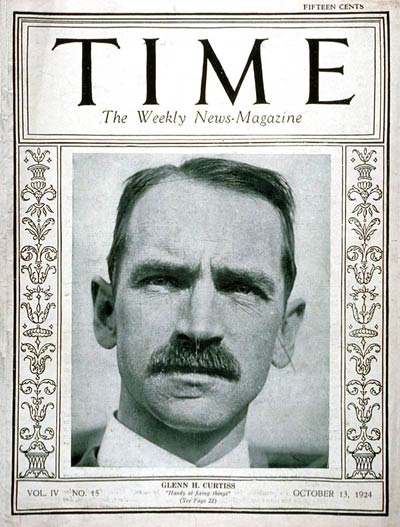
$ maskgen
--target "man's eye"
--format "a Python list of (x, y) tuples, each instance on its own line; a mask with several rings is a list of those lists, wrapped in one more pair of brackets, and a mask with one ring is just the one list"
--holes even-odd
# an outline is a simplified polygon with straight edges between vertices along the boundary
[(238, 293), (246, 295), (248, 295), (252, 293), (255, 293), (254, 289), (250, 286), (246, 284), (236, 283), (232, 283), (234, 284), (228, 284), (223, 287), (223, 290), (227, 293)]
[(260, 299), (265, 301), (269, 301), (271, 299), (270, 295), (265, 292), (259, 288), (250, 284), (238, 282), (223, 285), (220, 290), (226, 294), (235, 295), (241, 296), (242, 298), (253, 299)]
[(167, 287), (174, 286), (174, 284), (172, 280), (171, 279), (167, 277), (160, 276), (158, 277), (152, 277), (148, 278), (144, 281), (145, 285), (154, 286)]

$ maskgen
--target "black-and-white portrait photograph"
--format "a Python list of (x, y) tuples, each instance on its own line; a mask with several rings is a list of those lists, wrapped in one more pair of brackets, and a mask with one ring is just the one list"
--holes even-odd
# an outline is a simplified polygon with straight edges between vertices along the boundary
[(71, 385), (72, 465), (82, 467), (185, 468), (329, 468), (329, 429), (331, 161), (329, 154), (279, 153), (277, 149), (266, 153), (228, 152), (218, 153), (198, 150), (177, 152), (155, 151), (153, 155), (120, 150), (114, 153), (74, 153), (73, 158), (72, 216), (72, 344)]

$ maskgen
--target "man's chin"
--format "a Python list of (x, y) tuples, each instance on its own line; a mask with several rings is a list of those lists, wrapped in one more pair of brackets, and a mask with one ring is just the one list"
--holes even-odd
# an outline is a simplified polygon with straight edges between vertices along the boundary
[(234, 388), (231, 381), (217, 376), (194, 373), (170, 373), (154, 377), (151, 381), (146, 383), (145, 390), (148, 410), (161, 422), (171, 428), (181, 432), (193, 433), (210, 432), (226, 425), (230, 419), (231, 409), (222, 403), (223, 399), (228, 400), (226, 392)]
[(199, 412), (193, 405), (183, 404), (185, 405), (179, 405), (179, 410), (175, 412), (162, 413), (158, 412), (155, 415), (156, 418), (169, 428), (180, 433), (189, 434), (205, 434), (214, 432), (223, 428), (226, 426), (225, 419), (221, 416), (213, 416), (210, 418), (210, 412)]

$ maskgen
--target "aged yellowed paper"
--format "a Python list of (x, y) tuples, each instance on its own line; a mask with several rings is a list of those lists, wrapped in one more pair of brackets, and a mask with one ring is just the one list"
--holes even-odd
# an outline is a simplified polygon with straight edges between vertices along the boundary
[(2, 2), (2, 247), (3, 263), (2, 400), (2, 513), (6, 525), (72, 525), (170, 521), (174, 523), (296, 524), (304, 519), (318, 525), (398, 525), (397, 426), (398, 228), (398, 80), (399, 10), (398, 2), (327, 3), (303, 2), (154, 2)]

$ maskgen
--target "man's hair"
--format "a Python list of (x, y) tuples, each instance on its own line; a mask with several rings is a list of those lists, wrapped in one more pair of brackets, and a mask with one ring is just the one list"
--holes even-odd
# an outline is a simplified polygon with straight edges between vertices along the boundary
[(149, 189), (170, 178), (182, 178), (201, 182), (216, 187), (221, 187), (267, 200), (278, 210), (281, 218), (284, 241), (282, 259), (282, 268), (284, 275), (286, 299), (290, 295), (296, 275), (293, 222), (294, 222), (294, 199), (290, 187), (284, 178), (276, 172), (244, 163), (230, 160), (214, 158), (195, 158), (184, 162), (181, 166), (166, 165), (142, 170), (128, 178), (118, 206), (118, 211), (112, 245), (107, 259), (109, 275), (111, 283), (116, 286), (118, 279), (120, 264), (124, 252), (127, 229), (133, 208), (138, 201)]

